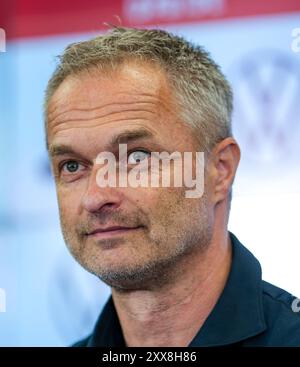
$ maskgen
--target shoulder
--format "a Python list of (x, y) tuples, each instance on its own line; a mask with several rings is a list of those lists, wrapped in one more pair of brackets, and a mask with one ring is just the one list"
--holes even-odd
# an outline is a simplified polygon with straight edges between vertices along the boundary
[(262, 283), (262, 298), (265, 320), (267, 328), (265, 332), (258, 338), (267, 346), (300, 346), (300, 300), (288, 292), (263, 280)]
[(89, 336), (85, 338), (78, 341), (70, 346), (71, 347), (87, 347), (88, 345), (88, 343), (91, 337), (91, 335), (89, 335)]
[[(271, 316), (271, 319), (275, 321), (279, 321), (283, 318), (285, 318), (285, 322), (288, 320), (295, 322), (300, 322), (300, 306), (298, 311), (295, 303), (298, 299), (287, 291), (265, 281), (262, 281), (263, 301), (266, 312), (267, 315)], [(300, 299), (299, 301), (299, 307), (300, 305)]]

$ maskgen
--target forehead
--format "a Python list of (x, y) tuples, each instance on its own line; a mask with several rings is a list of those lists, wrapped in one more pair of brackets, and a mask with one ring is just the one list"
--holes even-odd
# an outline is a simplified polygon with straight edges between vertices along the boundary
[(55, 92), (50, 101), (48, 111), (48, 121), (53, 121), (62, 114), (70, 110), (89, 109), (110, 105), (117, 107), (123, 103), (130, 103), (139, 102), (143, 100), (150, 103), (150, 99), (154, 102), (162, 104), (166, 109), (170, 108), (171, 102), (171, 94), (169, 86), (164, 73), (158, 66), (139, 63), (125, 63), (114, 69), (105, 69), (100, 71), (96, 69), (89, 70), (81, 73), (75, 76), (70, 76), (65, 79)]
[(93, 70), (74, 76), (66, 78), (53, 95), (48, 108), (48, 140), (49, 144), (58, 138), (62, 140), (77, 141), (89, 139), (93, 140), (93, 136), (102, 136), (104, 140), (111, 133), (121, 128), (127, 128), (133, 125), (150, 128), (154, 135), (171, 137), (177, 128), (182, 129), (182, 125), (179, 121), (175, 100), (171, 91), (166, 77), (162, 70), (152, 65), (132, 63), (123, 65), (115, 70), (107, 70), (103, 71)]

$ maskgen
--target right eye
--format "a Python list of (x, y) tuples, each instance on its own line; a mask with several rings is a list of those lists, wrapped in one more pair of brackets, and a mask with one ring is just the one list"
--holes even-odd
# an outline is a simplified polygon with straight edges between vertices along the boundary
[(65, 162), (61, 165), (61, 172), (65, 174), (72, 174), (77, 173), (83, 168), (84, 168), (78, 161), (74, 160), (70, 160)]

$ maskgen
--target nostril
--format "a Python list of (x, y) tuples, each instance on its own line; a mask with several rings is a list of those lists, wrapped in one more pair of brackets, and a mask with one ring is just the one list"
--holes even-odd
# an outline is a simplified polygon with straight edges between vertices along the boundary
[(121, 204), (123, 196), (117, 189), (108, 187), (104, 188), (99, 188), (94, 181), (91, 175), (91, 178), (88, 183), (86, 190), (82, 197), (82, 207), (89, 212), (97, 212), (101, 209), (106, 208), (111, 210), (119, 207)]
[(108, 208), (113, 208), (118, 207), (118, 204), (116, 203), (105, 203), (103, 206), (104, 209), (105, 207)]
[(98, 195), (86, 195), (83, 199), (82, 204), (85, 209), (90, 212), (96, 212), (100, 210), (106, 209), (110, 209), (111, 210), (116, 208), (119, 207), (120, 203), (119, 198), (115, 198), (113, 201), (112, 199), (100, 194), (96, 194)]

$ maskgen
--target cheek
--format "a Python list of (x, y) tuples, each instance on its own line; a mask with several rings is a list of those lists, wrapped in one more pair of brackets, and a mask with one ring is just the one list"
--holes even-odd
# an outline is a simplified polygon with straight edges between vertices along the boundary
[(186, 205), (187, 203), (185, 197), (184, 190), (177, 188), (161, 188), (156, 190), (155, 195), (155, 200), (152, 200), (150, 205), (151, 211), (151, 220), (159, 225), (164, 227), (167, 233), (169, 227), (176, 227), (176, 223), (181, 219), (179, 218), (185, 217), (188, 213), (186, 209)]
[(58, 204), (60, 213), (61, 220), (65, 223), (73, 222), (73, 217), (75, 221), (76, 217), (78, 217), (80, 205), (80, 195), (74, 190), (66, 190), (58, 188), (57, 191)]
[(159, 200), (159, 204), (155, 208), (157, 216), (157, 221), (165, 227), (165, 232), (169, 234), (172, 232), (188, 232), (192, 226), (197, 227), (200, 222), (206, 223), (208, 214), (208, 209), (206, 197), (202, 196), (200, 199), (196, 198), (186, 198), (185, 188), (181, 189), (169, 189), (162, 193)]
[(127, 205), (131, 208), (140, 208), (143, 212), (147, 213), (157, 206), (158, 206), (160, 202), (161, 190), (160, 188), (146, 187), (125, 187), (127, 188), (121, 189), (124, 200), (123, 209), (126, 209)]
[(170, 227), (171, 223), (174, 221), (174, 217), (178, 211), (177, 205), (179, 205), (181, 193), (178, 193), (178, 189), (147, 187), (149, 188), (127, 188), (125, 195), (128, 202), (131, 208), (139, 208), (144, 213), (147, 226), (152, 235), (163, 232), (166, 232), (166, 227)]

